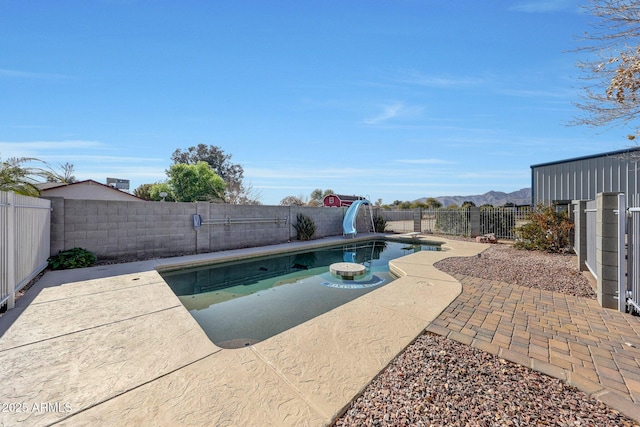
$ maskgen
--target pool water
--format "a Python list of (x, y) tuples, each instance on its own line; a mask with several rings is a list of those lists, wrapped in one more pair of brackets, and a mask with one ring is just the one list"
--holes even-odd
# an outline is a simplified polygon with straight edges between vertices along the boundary
[[(163, 272), (162, 276), (213, 342), (221, 348), (239, 348), (254, 344), (291, 328), (389, 283), (395, 278), (389, 271), (388, 264), (389, 260), (423, 250), (440, 250), (439, 246), (435, 246), (376, 240), (348, 244), (307, 251), (194, 268)], [(339, 262), (353, 262), (366, 266), (365, 275), (349, 280), (332, 274), (329, 270), (330, 265)]]

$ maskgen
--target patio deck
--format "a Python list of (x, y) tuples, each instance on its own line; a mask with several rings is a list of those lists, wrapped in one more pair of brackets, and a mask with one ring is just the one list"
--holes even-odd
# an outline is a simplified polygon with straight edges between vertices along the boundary
[[(400, 352), (420, 334), (462, 292), (458, 280), (433, 268), (432, 263), (449, 256), (471, 256), (485, 249), (487, 245), (442, 240), (448, 250), (440, 252), (419, 252), (393, 261), (393, 268), (405, 276), (369, 294), (253, 346), (234, 350), (222, 349), (212, 343), (155, 270), (165, 265), (202, 263), (208, 260), (257, 254), (260, 248), (47, 273), (0, 320), (0, 361), (5, 377), (0, 400), (11, 405), (0, 416), (1, 425), (236, 425), (325, 426)], [(300, 247), (300, 242), (267, 248), (271, 252)]]

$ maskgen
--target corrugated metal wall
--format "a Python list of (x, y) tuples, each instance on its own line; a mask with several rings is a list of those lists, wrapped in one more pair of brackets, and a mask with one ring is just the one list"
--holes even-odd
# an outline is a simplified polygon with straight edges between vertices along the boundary
[(625, 192), (627, 196), (640, 192), (640, 149), (633, 151), (617, 152), (595, 156), (531, 166), (532, 170), (532, 201), (534, 205), (540, 203), (547, 204), (554, 201), (567, 200), (593, 200), (599, 192)]

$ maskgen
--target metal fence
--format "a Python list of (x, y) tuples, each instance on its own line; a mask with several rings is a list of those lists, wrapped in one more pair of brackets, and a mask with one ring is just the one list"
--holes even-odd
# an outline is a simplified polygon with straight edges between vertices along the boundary
[(446, 235), (463, 236), (471, 236), (471, 209), (445, 209), (433, 209), (422, 211), (421, 222), (421, 231)]
[(486, 208), (480, 208), (480, 234), (493, 234), (500, 239), (508, 239), (512, 240), (516, 239), (515, 228), (522, 226), (528, 222), (531, 214), (531, 208), (527, 206), (525, 207), (508, 207)]
[(16, 293), (47, 266), (47, 260), (50, 255), (50, 201), (42, 199), (18, 195), (12, 192), (0, 192), (0, 306), (5, 306), (9, 309), (14, 307)]
[(451, 209), (447, 208), (431, 209), (396, 210), (379, 210), (378, 212), (387, 222), (386, 232), (406, 233), (415, 231), (448, 235), (464, 236), (481, 235), (492, 233), (499, 239), (516, 239), (514, 229), (526, 223), (532, 210), (528, 207), (471, 208), (467, 209)]

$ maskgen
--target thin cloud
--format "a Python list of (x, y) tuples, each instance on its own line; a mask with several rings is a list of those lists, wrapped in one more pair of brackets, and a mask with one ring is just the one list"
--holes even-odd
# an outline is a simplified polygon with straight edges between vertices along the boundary
[(427, 75), (417, 70), (407, 70), (400, 73), (396, 80), (402, 83), (414, 85), (441, 88), (466, 88), (466, 87), (479, 85), (485, 83), (485, 79), (474, 77), (460, 77)]
[(115, 177), (123, 179), (139, 179), (148, 183), (167, 180), (167, 176), (164, 168), (152, 167), (129, 166), (103, 165), (98, 167), (93, 164), (89, 172), (87, 167), (79, 168), (75, 165), (77, 170), (73, 174), (79, 179), (92, 179), (100, 181), (104, 177)]
[(534, 98), (556, 98), (563, 99), (568, 98), (575, 95), (575, 93), (569, 90), (563, 90), (553, 91), (547, 90), (525, 89), (504, 89), (500, 91), (500, 92), (506, 95), (519, 97)]
[(381, 112), (377, 115), (363, 120), (364, 123), (368, 125), (377, 125), (400, 117), (411, 116), (419, 114), (421, 110), (420, 108), (407, 106), (401, 102), (396, 102), (391, 104), (383, 106)]
[(506, 178), (513, 179), (521, 178), (529, 179), (531, 175), (529, 170), (523, 170), (492, 170), (476, 172), (462, 172), (456, 175), (460, 177), (460, 178), (477, 180), (486, 179), (508, 179)]
[(455, 162), (448, 161), (440, 159), (399, 159), (395, 161), (399, 163), (412, 164), (419, 164), (423, 165), (424, 164), (454, 164)]
[(319, 169), (314, 169), (313, 173), (310, 177), (309, 168), (245, 168), (244, 175), (252, 178), (277, 179), (315, 180), (318, 179), (342, 179), (352, 177), (372, 176), (380, 172), (376, 169), (340, 168)]
[(403, 105), (399, 103), (394, 104), (390, 105), (384, 107), (382, 112), (376, 116), (368, 119), (364, 119), (364, 123), (371, 125), (378, 124), (385, 121), (392, 119), (398, 116), (401, 112), (403, 108)]
[(9, 78), (34, 79), (53, 79), (57, 80), (64, 79), (70, 79), (71, 77), (66, 75), (49, 73), (43, 73), (26, 71), (18, 70), (4, 69), (0, 69), (0, 77)]
[(575, 2), (571, 0), (549, 0), (545, 1), (536, 0), (523, 2), (510, 7), (510, 10), (528, 13), (543, 13), (569, 9), (575, 7)]
[(64, 153), (64, 157), (70, 157), (69, 152), (64, 150), (73, 150), (71, 154), (80, 150), (103, 149), (101, 150), (109, 149), (106, 145), (97, 141), (69, 140), (65, 141), (40, 141), (22, 142), (0, 141), (0, 157), (4, 158), (17, 157), (34, 157), (43, 160), (54, 157), (60, 153)]
[(65, 141), (42, 141), (18, 142), (0, 141), (0, 152), (6, 150), (10, 151), (27, 150), (38, 150), (61, 149), (77, 149), (100, 148), (104, 148), (108, 146), (98, 141), (80, 140), (67, 140)]
[(145, 162), (166, 162), (167, 159), (160, 158), (138, 157), (107, 156), (98, 154), (94, 155), (83, 155), (66, 154), (62, 155), (52, 155), (46, 156), (46, 159), (55, 159), (80, 160), (94, 162), (134, 162), (138, 163)]

